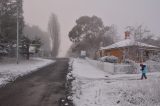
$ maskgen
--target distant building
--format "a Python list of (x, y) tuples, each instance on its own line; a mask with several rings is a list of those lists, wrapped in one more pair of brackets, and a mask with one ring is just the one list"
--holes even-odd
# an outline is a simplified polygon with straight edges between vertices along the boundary
[(160, 48), (155, 46), (139, 42), (135, 41), (131, 39), (130, 38), (128, 34), (130, 33), (127, 33), (129, 32), (125, 33), (125, 40), (123, 40), (119, 42), (113, 44), (106, 47), (101, 47), (96, 53), (97, 58), (107, 56), (115, 56), (119, 58), (119, 62), (121, 62), (125, 60), (126, 59), (130, 59), (135, 61), (140, 62), (144, 61), (148, 59), (153, 55), (156, 55), (160, 50)]
[(30, 45), (29, 48), (29, 53), (33, 54), (36, 53), (36, 46), (32, 45)]
[(40, 50), (40, 44), (30, 44), (29, 47), (29, 53), (31, 54), (35, 54), (39, 52)]
[(83, 58), (85, 58), (87, 55), (86, 51), (82, 50), (81, 51), (80, 57)]

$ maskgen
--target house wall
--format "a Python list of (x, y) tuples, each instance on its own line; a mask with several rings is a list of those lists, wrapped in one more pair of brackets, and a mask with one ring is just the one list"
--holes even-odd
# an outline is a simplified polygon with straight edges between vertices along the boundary
[[(115, 56), (119, 58), (119, 62), (121, 62), (125, 59), (129, 59), (133, 60), (137, 62), (145, 61), (149, 59), (152, 55), (156, 55), (153, 53), (157, 53), (158, 48), (157, 51), (155, 48), (155, 50), (152, 48), (141, 47), (141, 51), (139, 47), (135, 46), (131, 46), (131, 47), (118, 48), (107, 50), (100, 50), (96, 53), (98, 54), (97, 57), (109, 56), (113, 55), (111, 56)], [(141, 53), (142, 51), (142, 55)]]
[(114, 56), (118, 57), (120, 62), (123, 60), (123, 50), (121, 49), (114, 49), (110, 50), (102, 50), (102, 57), (105, 56)]
[(111, 55), (118, 57), (119, 59), (123, 59), (123, 50), (116, 49), (111, 51)]
[(137, 61), (140, 61), (140, 51), (139, 51), (138, 47), (134, 46), (128, 48), (128, 53), (126, 54), (126, 58), (139, 62)]

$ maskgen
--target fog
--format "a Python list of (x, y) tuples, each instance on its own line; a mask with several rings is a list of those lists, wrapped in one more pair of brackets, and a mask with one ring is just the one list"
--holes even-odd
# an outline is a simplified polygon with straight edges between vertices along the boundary
[(160, 11), (159, 13), (160, 7), (160, 0), (24, 0), (24, 14), (25, 22), (30, 25), (38, 25), (42, 30), (47, 31), (48, 21), (51, 14), (51, 13), (55, 13), (58, 17), (58, 18), (60, 25), (62, 41), (61, 40), (60, 56), (64, 56), (71, 43), (68, 38), (68, 33), (72, 28), (75, 24), (75, 20), (84, 15), (88, 15), (90, 16), (95, 15), (102, 18), (103, 21), (105, 25), (111, 25), (113, 24), (117, 26), (118, 31), (118, 35), (122, 36), (124, 31), (126, 27), (130, 25), (135, 26), (141, 24), (149, 29), (156, 35), (160, 35), (160, 20), (159, 22), (160, 16)]

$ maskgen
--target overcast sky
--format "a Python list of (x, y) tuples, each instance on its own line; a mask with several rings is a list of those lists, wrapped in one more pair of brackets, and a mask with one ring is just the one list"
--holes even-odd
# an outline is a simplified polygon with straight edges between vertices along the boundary
[(160, 0), (24, 0), (24, 13), (25, 21), (27, 24), (34, 25), (38, 25), (42, 30), (47, 31), (47, 27), (49, 18), (51, 14), (51, 13), (55, 13), (58, 17), (60, 23), (61, 29), (62, 42), (61, 49), (61, 55), (63, 55), (68, 48), (71, 43), (70, 42), (68, 38), (68, 33), (72, 28), (75, 24), (75, 20), (82, 16), (86, 15), (90, 16), (95, 15), (102, 18), (103, 21), (105, 25), (111, 25), (113, 24), (117, 26), (119, 36), (120, 35), (122, 35), (125, 29), (125, 27), (130, 25), (134, 26), (142, 24), (143, 25), (149, 29), (155, 34), (160, 36)]

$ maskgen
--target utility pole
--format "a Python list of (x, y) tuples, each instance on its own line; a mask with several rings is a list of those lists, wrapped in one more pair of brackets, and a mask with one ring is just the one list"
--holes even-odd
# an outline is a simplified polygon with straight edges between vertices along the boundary
[(141, 25), (139, 31), (140, 29), (140, 60), (143, 64), (143, 52), (142, 43), (141, 45), (142, 41), (142, 33), (143, 35), (142, 31), (142, 27)]
[(3, 6), (3, 0), (0, 2), (0, 36), (2, 36), (2, 18)]
[(17, 4), (17, 46), (16, 59), (17, 64), (19, 64), (19, 14), (18, 1)]

